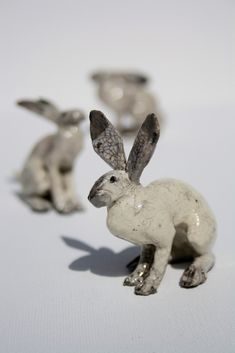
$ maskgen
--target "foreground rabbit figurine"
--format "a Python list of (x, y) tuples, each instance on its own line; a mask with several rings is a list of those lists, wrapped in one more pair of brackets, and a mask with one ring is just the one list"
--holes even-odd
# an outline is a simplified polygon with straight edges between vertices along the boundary
[(36, 144), (26, 161), (24, 166), (18, 177), (18, 181), (22, 184), (22, 192), (19, 196), (35, 211), (42, 212), (49, 211), (52, 207), (61, 213), (69, 213), (83, 209), (78, 202), (73, 181), (73, 173), (74, 161), (83, 146), (83, 134), (79, 127), (80, 123), (84, 118), (84, 114), (79, 110), (71, 110), (60, 112), (56, 106), (47, 100), (40, 99), (38, 100), (22, 100), (17, 102), (18, 105), (36, 113), (55, 123), (58, 127), (57, 133), (46, 137)]
[(107, 206), (107, 225), (111, 233), (116, 236), (142, 247), (139, 263), (134, 271), (124, 280), (124, 285), (135, 286), (135, 293), (141, 295), (148, 295), (156, 292), (163, 277), (168, 262), (192, 259), (192, 263), (185, 270), (179, 283), (183, 287), (194, 287), (206, 281), (206, 273), (214, 266), (214, 255), (210, 252), (216, 236), (216, 223), (212, 213), (203, 197), (189, 185), (173, 179), (165, 179), (156, 181), (145, 187), (141, 185), (139, 180), (143, 170), (148, 163), (155, 149), (159, 136), (160, 130), (157, 118), (153, 113), (147, 116), (138, 133), (128, 159), (126, 162), (122, 139), (103, 113), (98, 111), (91, 111), (90, 116), (91, 125), (90, 127), (91, 137), (94, 149), (113, 169), (99, 178), (91, 189), (88, 199), (96, 207)]
[[(136, 73), (108, 72), (97, 72), (92, 75), (92, 79), (98, 84), (98, 94), (100, 99), (116, 112), (117, 118), (117, 128), (121, 133), (132, 132), (138, 130), (147, 114), (152, 112), (156, 112), (156, 104), (155, 99), (151, 93), (145, 88), (148, 81), (146, 76)], [(129, 115), (132, 121), (132, 126), (128, 128), (125, 125), (125, 118)]]

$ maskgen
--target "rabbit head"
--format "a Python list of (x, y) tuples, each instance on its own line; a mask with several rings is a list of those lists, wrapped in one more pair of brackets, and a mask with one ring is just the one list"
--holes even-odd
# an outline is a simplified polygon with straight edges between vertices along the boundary
[(114, 170), (107, 173), (102, 176), (96, 181), (89, 194), (88, 198), (91, 203), (96, 207), (110, 206), (112, 204), (123, 195), (132, 184), (126, 172), (121, 170)]
[(99, 84), (100, 84), (107, 80), (120, 80), (124, 81), (128, 83), (135, 84), (140, 84), (142, 85), (148, 82), (148, 78), (144, 75), (136, 73), (129, 72), (114, 72), (98, 71), (91, 75), (91, 77), (92, 79)]
[(157, 117), (153, 114), (148, 115), (142, 125), (138, 133), (127, 161), (126, 160), (122, 139), (116, 130), (102, 112), (98, 111), (91, 111), (90, 116), (90, 130), (93, 147), (96, 153), (108, 164), (113, 168), (113, 170), (103, 175), (96, 181), (89, 194), (88, 199), (95, 207), (109, 206), (125, 194), (128, 189), (140, 183), (139, 180), (143, 170), (150, 160), (156, 146), (160, 133), (160, 129)]
[(84, 115), (81, 111), (76, 109), (72, 110), (68, 110), (61, 113), (61, 112), (55, 104), (45, 99), (39, 99), (35, 100), (21, 100), (17, 102), (18, 105), (27, 109), (37, 114), (42, 116), (55, 123), (59, 126), (76, 126), (84, 119)]
[(61, 113), (58, 119), (57, 124), (64, 127), (67, 126), (78, 126), (82, 120), (83, 121), (85, 118), (85, 116), (83, 112), (77, 109), (73, 109), (75, 110), (68, 110)]

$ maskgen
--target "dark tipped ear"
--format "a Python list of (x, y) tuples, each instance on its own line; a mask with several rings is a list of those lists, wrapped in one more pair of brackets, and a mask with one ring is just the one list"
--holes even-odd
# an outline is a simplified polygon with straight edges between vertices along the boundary
[(130, 153), (127, 164), (127, 169), (129, 177), (134, 182), (138, 183), (143, 170), (150, 160), (153, 154), (158, 140), (160, 135), (160, 127), (157, 118), (155, 114), (149, 114), (146, 118), (141, 127), (138, 133), (133, 146)]
[(124, 74), (124, 77), (128, 82), (133, 83), (140, 85), (143, 85), (147, 83), (148, 81), (148, 77), (140, 74), (134, 73), (128, 73)]
[(96, 153), (108, 164), (115, 170), (125, 170), (126, 166), (126, 161), (122, 138), (120, 136), (117, 131), (103, 113), (99, 111), (94, 110), (90, 112), (90, 131), (93, 147)]
[(100, 71), (96, 72), (91, 75), (91, 79), (94, 81), (99, 83), (100, 82), (105, 79), (106, 76), (107, 78), (107, 73), (103, 71)]
[(36, 100), (19, 100), (16, 104), (27, 109), (48, 119), (52, 121), (56, 122), (60, 113), (57, 107), (52, 103), (51, 102), (44, 99), (40, 99)]

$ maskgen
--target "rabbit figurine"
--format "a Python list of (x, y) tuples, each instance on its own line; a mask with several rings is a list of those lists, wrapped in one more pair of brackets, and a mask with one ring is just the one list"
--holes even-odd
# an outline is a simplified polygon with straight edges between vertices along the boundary
[(114, 169), (103, 175), (96, 181), (89, 194), (88, 199), (96, 207), (107, 206), (107, 227), (113, 235), (126, 240), (141, 247), (141, 254), (139, 262), (136, 268), (124, 281), (124, 285), (135, 286), (135, 294), (142, 295), (148, 295), (156, 292), (163, 277), (168, 261), (183, 261), (191, 259), (191, 264), (185, 270), (180, 280), (180, 285), (187, 288), (197, 286), (206, 281), (206, 273), (214, 266), (214, 255), (210, 252), (216, 236), (216, 223), (212, 213), (203, 197), (189, 185), (173, 179), (165, 179), (153, 182), (145, 187), (141, 185), (139, 180), (143, 170), (148, 163), (155, 149), (160, 133), (160, 129), (157, 117), (153, 113), (147, 116), (138, 133), (127, 161), (125, 156), (122, 139), (106, 117), (99, 111), (90, 111), (90, 129), (93, 148), (98, 155)]
[(52, 207), (60, 213), (69, 213), (82, 210), (81, 206), (78, 202), (73, 182), (73, 168), (75, 159), (82, 148), (83, 144), (83, 134), (79, 127), (80, 123), (84, 118), (84, 114), (79, 110), (70, 110), (62, 112), (52, 103), (42, 98), (37, 100), (21, 100), (17, 102), (18, 105), (36, 113), (55, 123), (58, 127), (58, 131), (54, 134), (46, 137), (39, 141), (30, 153), (22, 170), (19, 174), (17, 179), (22, 184), (22, 191), (19, 195), (21, 199), (29, 205), (35, 211), (42, 212), (49, 211)]
[[(100, 99), (116, 112), (117, 118), (117, 129), (122, 133), (137, 131), (147, 114), (152, 112), (156, 112), (156, 104), (155, 99), (151, 93), (146, 88), (146, 84), (148, 80), (146, 76), (135, 73), (109, 72), (96, 72), (91, 77), (98, 85), (98, 94)], [(129, 128), (125, 126), (125, 119), (128, 115), (131, 119), (133, 124)]]

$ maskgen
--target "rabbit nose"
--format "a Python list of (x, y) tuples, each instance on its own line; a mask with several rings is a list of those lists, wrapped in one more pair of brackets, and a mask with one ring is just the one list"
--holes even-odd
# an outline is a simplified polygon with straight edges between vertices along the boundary
[(88, 200), (90, 201), (95, 197), (98, 190), (93, 188), (92, 188), (88, 196)]

